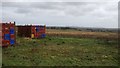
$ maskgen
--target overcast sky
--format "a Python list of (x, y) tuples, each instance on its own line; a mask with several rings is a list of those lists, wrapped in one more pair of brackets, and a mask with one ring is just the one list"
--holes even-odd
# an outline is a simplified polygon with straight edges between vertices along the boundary
[(29, 0), (4, 0), (2, 3), (2, 21), (5, 22), (12, 21), (16, 21), (16, 24), (45, 24), (49, 26), (70, 26), (87, 27), (94, 27), (111, 28), (117, 28), (118, 26), (118, 1), (116, 0), (115, 1), (111, 0), (104, 2), (99, 2), (98, 0), (90, 1), (84, 2), (86, 1), (76, 2), (72, 2), (73, 1), (74, 0), (70, 0), (71, 2), (69, 2), (66, 0), (63, 1), (67, 1), (65, 2), (62, 1), (64, 0), (59, 0), (60, 1), (60, 2), (57, 0), (52, 0), (55, 2), (51, 2), (47, 0), (46, 2), (36, 2), (39, 0), (30, 0), (30, 2), (27, 1)]

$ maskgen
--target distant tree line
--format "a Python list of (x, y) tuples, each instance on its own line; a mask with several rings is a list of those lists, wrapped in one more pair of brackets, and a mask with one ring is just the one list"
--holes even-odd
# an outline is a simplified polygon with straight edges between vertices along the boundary
[(48, 29), (72, 29), (74, 28), (68, 27), (45, 27)]
[(114, 29), (104, 28), (88, 28), (76, 27), (55, 27), (57, 26), (53, 27), (55, 26), (49, 27), (51, 26), (47, 27), (49, 26), (45, 27), (48, 29), (64, 29), (64, 30), (68, 29), (72, 29), (80, 31), (84, 31), (95, 32), (118, 32), (118, 29)]

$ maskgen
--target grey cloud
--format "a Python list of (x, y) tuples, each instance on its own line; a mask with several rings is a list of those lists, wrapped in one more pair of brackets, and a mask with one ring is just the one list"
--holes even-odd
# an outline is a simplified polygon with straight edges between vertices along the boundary
[(19, 7), (17, 8), (25, 7), (27, 7), (23, 5), (25, 5), (24, 1), (23, 3), (13, 2), (3, 2), (2, 5), (2, 7), (6, 7), (11, 8), (9, 7), (13, 8), (14, 6), (14, 8)]
[(60, 3), (52, 2), (40, 2), (38, 3), (31, 3), (30, 6), (35, 8), (42, 9), (50, 9), (48, 10), (53, 9), (61, 9), (62, 7), (58, 4)]
[[(36, 11), (38, 8), (39, 11), (43, 10), (44, 11), (53, 11), (53, 12), (57, 10), (58, 11), (64, 11), (67, 16), (68, 14), (74, 16), (85, 15), (95, 11), (95, 10), (99, 10), (100, 7), (104, 8), (104, 10), (111, 11), (115, 11), (116, 8), (111, 6), (109, 7), (108, 8), (109, 5), (104, 6), (106, 7), (105, 9), (103, 6), (101, 6), (106, 4), (107, 3), (102, 2), (104, 3), (94, 2), (31, 2), (33, 3), (27, 2), (19, 2), (21, 3), (15, 2), (7, 2), (3, 3), (2, 7), (5, 8), (17, 8), (15, 12), (18, 13), (30, 13), (31, 12), (32, 14), (32, 11)], [(97, 13), (94, 14), (92, 15), (103, 16), (98, 14), (100, 13), (95, 14)], [(30, 10), (31, 9), (33, 10)]]
[(30, 3), (20, 2), (5, 2), (3, 3), (2, 4), (2, 9), (5, 10), (9, 11), (10, 10), (14, 12), (14, 13), (23, 14), (31, 13), (33, 10), (31, 10), (31, 8)]
[(25, 13), (31, 13), (32, 11), (31, 12), (32, 9), (20, 8), (18, 9), (14, 12), (19, 13), (25, 14), (23, 13), (27, 14)]
[[(32, 19), (32, 22), (36, 22), (40, 19), (42, 20), (39, 22), (49, 22), (45, 24), (56, 24), (58, 21), (60, 24), (60, 19), (62, 24), (65, 23), (66, 23), (67, 24), (63, 24), (66, 25), (70, 23), (71, 23), (71, 26), (73, 22), (79, 23), (79, 25), (87, 26), (92, 25), (94, 24), (90, 22), (96, 22), (97, 25), (98, 23), (98, 21), (105, 23), (104, 18), (112, 23), (110, 20), (114, 21), (115, 22), (117, 16), (115, 12), (117, 12), (116, 8), (116, 4), (115, 3), (113, 7), (113, 3), (109, 3), (103, 2), (104, 3), (92, 2), (5, 2), (4, 4), (3, 2), (2, 8), (3, 6), (3, 11), (9, 11), (7, 10), (11, 9), (10, 11), (13, 15), (16, 18), (11, 18), (12, 20), (16, 19), (21, 22), (19, 19), (20, 16), (24, 15), (26, 19), (26, 21), (30, 23)], [(8, 12), (4, 12), (2, 13), (6, 15), (3, 15), (4, 18), (10, 15), (9, 14)], [(113, 15), (115, 18), (112, 19)], [(89, 24), (87, 23), (88, 21), (89, 23)], [(70, 22), (68, 23), (65, 22)], [(30, 15), (27, 15), (28, 14)], [(95, 19), (92, 19), (93, 18)]]
[(2, 2), (118, 2), (120, 0), (2, 0)]
[[(67, 16), (69, 14), (75, 16), (73, 15), (77, 16), (75, 15), (81, 15), (82, 14), (83, 15), (95, 10), (96, 8), (97, 10), (96, 3), (92, 2), (94, 3), (88, 2), (41, 2), (35, 3), (37, 2), (30, 3), (26, 2), (28, 3), (23, 2), (25, 3), (16, 3), (10, 2), (12, 3), (8, 2), (7, 3), (3, 3), (3, 7), (7, 7), (5, 8), (9, 7), (13, 8), (17, 8), (16, 12), (19, 13), (28, 13), (36, 10), (37, 9), (46, 11), (47, 9), (47, 11), (54, 10), (52, 11), (56, 10), (60, 11), (64, 11), (66, 14)], [(28, 10), (31, 8), (32, 9), (33, 7), (33, 10), (32, 11)]]
[(1, 6), (0, 9), (0, 20), (2, 20), (2, 15)]
[[(70, 6), (72, 8), (69, 8), (69, 9), (65, 11), (65, 13), (70, 15), (73, 16), (83, 16), (87, 15), (96, 10), (99, 9), (100, 6), (99, 5), (102, 5), (101, 3), (95, 3), (93, 2), (94, 3), (88, 2), (84, 2), (86, 3), (79, 3), (83, 5), (72, 6), (74, 7)], [(98, 7), (97, 4), (98, 4), (99, 4)], [(78, 2), (77, 1), (77, 3), (78, 3)], [(73, 5), (73, 4), (72, 3), (72, 5)], [(68, 8), (68, 7), (67, 6), (67, 8)], [(70, 10), (71, 10), (71, 11), (70, 12)]]

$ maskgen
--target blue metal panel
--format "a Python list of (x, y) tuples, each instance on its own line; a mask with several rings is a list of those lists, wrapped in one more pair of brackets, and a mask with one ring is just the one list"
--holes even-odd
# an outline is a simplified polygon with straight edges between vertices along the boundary
[(4, 39), (6, 40), (10, 40), (10, 34), (5, 34)]
[(36, 26), (36, 32), (39, 32), (40, 31), (39, 26)]
[(41, 38), (45, 38), (46, 36), (46, 34), (41, 34)]
[(15, 42), (15, 40), (10, 40), (10, 44), (13, 45)]
[(14, 34), (15, 30), (13, 28), (11, 29), (10, 30), (10, 34)]

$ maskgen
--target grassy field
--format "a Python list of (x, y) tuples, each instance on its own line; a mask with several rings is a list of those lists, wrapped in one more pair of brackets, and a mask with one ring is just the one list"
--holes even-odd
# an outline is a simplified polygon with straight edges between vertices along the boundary
[(118, 64), (118, 48), (117, 44), (118, 42), (113, 40), (109, 41), (103, 40), (94, 39), (86, 38), (76, 38), (52, 37), (47, 37), (43, 39), (37, 39), (21, 38), (17, 37), (17, 43), (15, 47), (13, 47), (3, 48), (3, 55), (2, 53), (3, 61), (3, 66), (117, 66)]
[(54, 36), (59, 37), (57, 36), (62, 37), (71, 37), (76, 38), (74, 37), (79, 38), (91, 38), (100, 39), (113, 40), (117, 40), (118, 38), (118, 33), (108, 32), (92, 32), (80, 31), (72, 29), (63, 29), (65, 30), (61, 29), (48, 29), (47, 28), (46, 33), (49, 37), (50, 36), (56, 37)]

